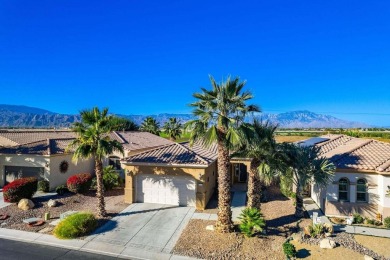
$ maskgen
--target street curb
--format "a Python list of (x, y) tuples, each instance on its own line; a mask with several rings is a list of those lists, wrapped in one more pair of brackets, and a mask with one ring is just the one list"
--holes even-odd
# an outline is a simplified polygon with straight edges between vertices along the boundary
[(125, 259), (135, 259), (139, 260), (154, 259), (195, 259), (191, 258), (173, 254), (154, 252), (145, 252), (153, 256), (153, 258), (146, 258), (135, 255), (129, 254), (128, 252), (134, 250), (134, 254), (138, 249), (129, 247), (125, 248), (119, 253), (113, 253), (96, 249), (82, 248), (90, 242), (90, 241), (76, 239), (66, 240), (60, 240), (51, 235), (35, 233), (31, 232), (1, 228), (0, 229), (0, 238), (17, 241), (37, 244), (57, 247), (72, 250), (98, 254)]

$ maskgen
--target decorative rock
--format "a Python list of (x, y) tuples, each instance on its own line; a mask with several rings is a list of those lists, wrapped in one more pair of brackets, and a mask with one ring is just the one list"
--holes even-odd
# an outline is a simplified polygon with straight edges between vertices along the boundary
[(23, 223), (29, 224), (43, 220), (40, 218), (27, 218), (29, 219), (25, 219), (24, 218)]
[(49, 208), (50, 207), (56, 207), (57, 205), (58, 204), (56, 200), (50, 199), (47, 204)]
[(375, 259), (367, 255), (364, 255), (364, 260), (373, 260)]
[(294, 241), (301, 242), (302, 238), (302, 234), (300, 233), (295, 233), (291, 235), (291, 237)]
[(60, 213), (60, 218), (61, 220), (64, 219), (69, 216), (75, 214), (79, 212), (77, 211), (69, 211), (62, 213), (61, 215)]
[(320, 248), (327, 249), (332, 249), (336, 247), (336, 243), (332, 240), (328, 239), (322, 239), (320, 242)]
[(59, 219), (55, 220), (49, 223), (49, 225), (53, 226), (57, 226), (62, 220), (63, 219)]
[(35, 205), (31, 200), (27, 199), (21, 199), (18, 204), (18, 208), (24, 210), (28, 210), (34, 208)]
[(44, 228), (38, 231), (38, 233), (46, 233), (50, 232), (55, 228), (53, 227), (48, 227)]
[(214, 225), (208, 225), (207, 227), (206, 225), (206, 230), (214, 231), (215, 230)]

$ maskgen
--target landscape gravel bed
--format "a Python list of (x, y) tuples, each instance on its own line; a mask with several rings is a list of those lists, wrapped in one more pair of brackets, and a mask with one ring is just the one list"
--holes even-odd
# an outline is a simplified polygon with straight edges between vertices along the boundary
[(282, 245), (286, 238), (297, 230), (298, 219), (294, 217), (295, 209), (291, 200), (283, 196), (277, 187), (271, 186), (268, 190), (270, 202), (262, 203), (261, 210), (267, 222), (266, 235), (261, 235), (251, 238), (246, 238), (236, 230), (236, 232), (228, 234), (220, 234), (216, 232), (206, 230), (206, 226), (215, 224), (215, 221), (203, 220), (191, 220), (187, 226), (173, 249), (173, 253), (181, 255), (206, 259), (285, 259), (282, 249)]
[[(354, 235), (343, 232), (339, 232), (341, 233), (336, 233), (331, 236), (333, 237), (328, 237), (328, 239), (335, 241), (337, 245), (345, 247), (363, 255), (367, 255), (370, 256), (375, 259), (386, 259), (386, 258), (365, 247), (357, 242), (354, 238)], [(322, 238), (303, 238), (302, 237), (301, 242), (312, 245), (319, 245)]]
[[(16, 204), (12, 204), (6, 207), (0, 209), (0, 214), (6, 214), (10, 216), (5, 220), (0, 220), (0, 227), (4, 228), (35, 232), (50, 233), (53, 227), (48, 223), (59, 218), (61, 213), (69, 211), (86, 211), (94, 213), (96, 212), (97, 200), (95, 191), (90, 191), (85, 194), (77, 194), (67, 193), (61, 196), (57, 195), (53, 197), (39, 197), (31, 199), (36, 206), (32, 209), (24, 211), (18, 208)], [(99, 226), (102, 225), (107, 221), (127, 207), (128, 205), (123, 202), (123, 196), (124, 192), (123, 189), (114, 189), (105, 192), (105, 196), (106, 208), (108, 215), (106, 218), (99, 219)], [(45, 213), (50, 212), (50, 220), (45, 222), (43, 226), (32, 227), (24, 223), (22, 220), (35, 217), (39, 218), (43, 218)], [(50, 198), (58, 201), (58, 206), (50, 208), (46, 205)]]

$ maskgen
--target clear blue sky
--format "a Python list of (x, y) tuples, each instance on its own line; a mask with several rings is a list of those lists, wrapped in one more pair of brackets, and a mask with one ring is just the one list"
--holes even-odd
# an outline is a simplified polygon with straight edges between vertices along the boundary
[(247, 81), (247, 86), (255, 95), (254, 103), (259, 104), (265, 112), (281, 112), (305, 109), (315, 112), (329, 114), (345, 119), (356, 120), (378, 125), (390, 126), (390, 1), (360, 1), (356, 0), (346, 1), (231, 1), (96, 1), (62, 0), (32, 1), (0, 0), (0, 103), (33, 106), (61, 113), (76, 113), (81, 109), (96, 106), (108, 106), (112, 112), (124, 114), (185, 113), (190, 112), (191, 94), (201, 87), (209, 87), (208, 73), (220, 80), (228, 74), (239, 76)]

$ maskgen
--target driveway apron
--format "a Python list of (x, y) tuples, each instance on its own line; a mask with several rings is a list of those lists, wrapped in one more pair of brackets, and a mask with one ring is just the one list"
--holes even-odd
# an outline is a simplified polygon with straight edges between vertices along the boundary
[(182, 207), (167, 205), (148, 203), (136, 203), (131, 205), (95, 232), (88, 240), (96, 242), (102, 242), (108, 244), (133, 248), (137, 248), (155, 252), (170, 252), (180, 235), (182, 231), (194, 213), (194, 208), (190, 207)]

